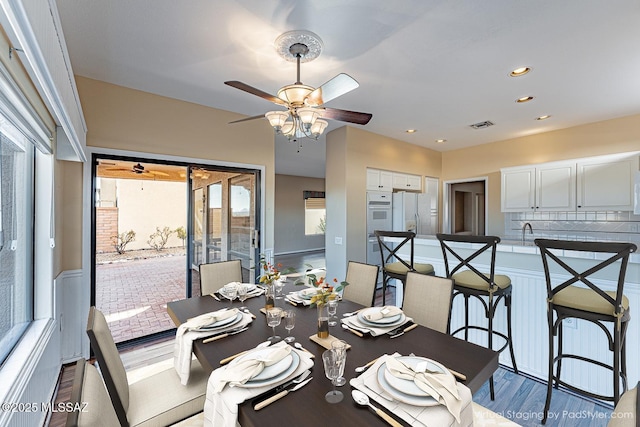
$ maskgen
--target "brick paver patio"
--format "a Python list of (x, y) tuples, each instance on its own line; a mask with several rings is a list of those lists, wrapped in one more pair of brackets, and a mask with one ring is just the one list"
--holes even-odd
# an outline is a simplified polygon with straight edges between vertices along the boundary
[(105, 315), (116, 343), (173, 328), (174, 326), (166, 311), (167, 302), (184, 299), (186, 294), (185, 287), (186, 282), (185, 271), (186, 257), (182, 255), (132, 260), (96, 265), (96, 305)]

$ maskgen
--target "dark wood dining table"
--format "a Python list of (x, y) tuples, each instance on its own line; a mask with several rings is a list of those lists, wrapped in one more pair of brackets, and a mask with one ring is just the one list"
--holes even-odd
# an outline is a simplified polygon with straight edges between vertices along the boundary
[[(331, 382), (325, 377), (321, 355), (325, 349), (308, 338), (317, 332), (317, 318), (316, 307), (295, 306), (280, 298), (276, 303), (281, 308), (294, 310), (296, 314), (295, 327), (290, 334), (315, 356), (312, 381), (304, 387), (258, 411), (253, 409), (249, 400), (239, 406), (238, 420), (242, 427), (321, 426), (364, 426), (387, 425), (385, 421), (366, 408), (356, 404), (351, 397), (351, 389), (348, 384), (339, 388), (345, 395), (342, 402), (335, 404), (326, 403), (324, 395), (331, 389)], [(465, 341), (421, 326), (393, 339), (386, 335), (374, 337), (367, 335), (359, 337), (340, 327), (340, 323), (330, 328), (330, 334), (349, 343), (352, 347), (348, 350), (344, 376), (348, 380), (356, 376), (354, 369), (382, 355), (397, 352), (404, 355), (413, 354), (435, 360), (456, 371), (465, 375), (467, 379), (463, 382), (474, 394), (498, 368), (498, 352)], [(264, 296), (247, 299), (244, 303), (256, 317), (247, 331), (205, 344), (200, 340), (194, 341), (193, 352), (206, 371), (212, 371), (220, 367), (220, 360), (249, 349), (266, 340), (272, 334), (272, 330), (266, 323), (265, 315), (260, 312), (264, 305)], [(166, 309), (176, 326), (195, 316), (229, 306), (229, 301), (218, 301), (210, 295), (169, 302)], [(363, 308), (358, 304), (344, 300), (339, 303), (338, 315)], [(302, 288), (291, 283), (287, 283), (282, 294)], [(277, 334), (283, 338), (286, 334), (283, 324), (275, 329)], [(236, 299), (231, 306), (238, 308), (242, 305)], [(397, 418), (403, 425), (407, 424)]]

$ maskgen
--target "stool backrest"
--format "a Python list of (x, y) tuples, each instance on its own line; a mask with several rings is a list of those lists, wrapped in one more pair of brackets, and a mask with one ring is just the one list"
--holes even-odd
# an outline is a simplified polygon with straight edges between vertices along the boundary
[[(534, 239), (535, 244), (540, 248), (547, 285), (547, 290), (549, 301), (557, 293), (573, 284), (580, 283), (591, 289), (613, 306), (615, 314), (620, 314), (623, 310), (622, 302), (625, 276), (630, 254), (637, 250), (636, 245), (631, 243), (607, 242), (589, 242), (545, 239)], [(590, 280), (589, 276), (610, 266), (614, 266), (618, 262), (616, 295), (614, 299), (601, 288)], [(556, 254), (561, 250), (577, 252), (589, 252), (608, 255), (603, 261), (602, 256), (597, 259), (580, 258), (580, 264), (589, 263), (589, 268), (582, 271), (576, 270)], [(550, 262), (565, 271), (561, 271), (571, 276), (568, 280), (553, 282), (551, 273)], [(558, 275), (554, 272), (553, 278)]]
[[(479, 277), (487, 282), (492, 289), (497, 286), (494, 281), (495, 273), (495, 264), (497, 244), (502, 240), (497, 236), (479, 236), (437, 233), (436, 236), (440, 242), (445, 266), (446, 277), (451, 278), (454, 274), (468, 269), (472, 271)], [(468, 256), (464, 257), (457, 252), (452, 247), (451, 243), (465, 243), (478, 244), (483, 245)], [(477, 266), (480, 261), (479, 257), (488, 251), (490, 258), (490, 271), (488, 275), (480, 271)]]
[[(400, 262), (411, 271), (413, 271), (414, 257), (414, 239), (416, 235), (414, 232), (394, 231), (389, 231), (375, 230), (374, 232), (377, 238), (381, 255), (382, 265), (384, 268), (384, 265), (396, 262)], [(404, 246), (405, 244), (409, 244), (409, 257), (404, 257), (398, 253)], [(399, 238), (403, 240), (396, 244), (393, 242), (386, 242), (384, 238)]]

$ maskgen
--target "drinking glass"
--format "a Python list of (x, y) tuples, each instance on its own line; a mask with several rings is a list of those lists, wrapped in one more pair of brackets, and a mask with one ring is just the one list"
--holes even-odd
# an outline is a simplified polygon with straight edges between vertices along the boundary
[(237, 295), (237, 284), (235, 283), (230, 283), (226, 285), (220, 290), (220, 293), (224, 296), (229, 299), (229, 309), (231, 309), (233, 300)]
[(341, 340), (334, 340), (331, 344), (332, 350), (337, 353), (337, 361), (339, 364), (339, 372), (338, 376), (335, 381), (336, 386), (342, 386), (346, 384), (346, 380), (343, 375), (346, 362), (346, 354), (348, 345), (345, 341)]
[(335, 379), (339, 376), (339, 372), (338, 354), (333, 350), (325, 350), (322, 355), (323, 363), (326, 377), (331, 380), (332, 386), (332, 390), (325, 394), (325, 400), (330, 403), (337, 403), (343, 400), (343, 392), (336, 390), (336, 386)]
[(275, 294), (275, 298), (276, 300), (284, 298), (280, 295), (285, 283), (285, 279), (280, 279), (276, 280), (274, 283)]
[(296, 313), (292, 310), (286, 310), (284, 314), (285, 326), (285, 328), (288, 332), (288, 336), (283, 340), (288, 343), (295, 341), (295, 337), (292, 337), (290, 334), (292, 329), (294, 329), (295, 325), (295, 317)]
[(273, 331), (273, 335), (268, 340), (272, 342), (275, 342), (281, 339), (279, 336), (275, 335), (275, 327), (280, 325), (281, 321), (282, 313), (282, 308), (272, 307), (274, 308), (267, 309), (266, 312), (267, 325), (271, 327)]
[(237, 295), (239, 300), (241, 301), (242, 305), (240, 308), (241, 311), (246, 311), (248, 308), (244, 305), (244, 301), (247, 299), (248, 295), (248, 286), (245, 284), (239, 284), (237, 288)]
[(335, 320), (335, 316), (337, 312), (338, 301), (339, 300), (335, 299), (333, 300), (329, 300), (327, 304), (328, 312), (328, 313), (330, 317), (329, 322), (329, 326), (335, 326), (337, 325), (337, 321)]

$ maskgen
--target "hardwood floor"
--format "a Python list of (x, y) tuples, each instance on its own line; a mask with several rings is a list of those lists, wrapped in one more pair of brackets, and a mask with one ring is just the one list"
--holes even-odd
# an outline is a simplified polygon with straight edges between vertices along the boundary
[[(496, 401), (490, 400), (488, 383), (484, 385), (472, 398), (475, 402), (522, 426), (540, 426), (546, 391), (546, 384), (523, 375), (519, 375), (501, 366), (494, 376), (496, 391)], [(562, 426), (581, 427), (606, 427), (612, 408), (594, 402), (563, 390), (554, 390), (551, 407), (551, 416), (546, 425), (550, 427)], [(173, 356), (173, 340), (165, 340), (159, 342), (149, 343), (121, 352), (121, 358), (129, 375), (144, 375), (144, 368), (161, 362), (170, 360)], [(285, 266), (291, 266), (299, 271), (306, 269), (305, 264), (311, 264), (315, 269), (324, 267), (324, 252), (315, 253), (284, 255), (275, 258)], [(55, 399), (55, 403), (68, 401), (71, 390), (75, 365), (63, 366)], [(46, 425), (53, 427), (65, 426), (66, 414), (54, 412)], [(388, 288), (387, 300), (393, 301), (395, 297), (395, 288)], [(381, 305), (381, 292), (376, 294), (376, 305)], [(489, 420), (485, 425), (492, 425)]]

